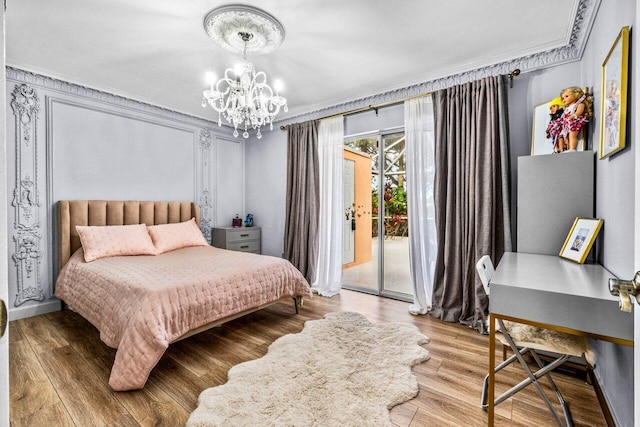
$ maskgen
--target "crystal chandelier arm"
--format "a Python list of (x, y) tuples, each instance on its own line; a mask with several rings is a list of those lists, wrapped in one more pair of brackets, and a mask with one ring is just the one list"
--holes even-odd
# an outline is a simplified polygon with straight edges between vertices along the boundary
[(214, 110), (220, 113), (225, 112), (233, 101), (233, 96), (227, 96), (233, 91), (233, 87), (235, 83), (234, 80), (229, 77), (230, 72), (233, 72), (233, 69), (226, 69), (224, 77), (217, 81), (214, 92), (205, 91), (205, 98), (208, 98), (209, 104)]
[(270, 102), (269, 105), (269, 111), (272, 118), (273, 119), (278, 114), (280, 110), (280, 106)]
[(262, 71), (255, 73), (255, 75), (253, 79), (254, 83), (255, 84), (261, 86), (268, 86), (266, 73)]
[[(225, 71), (224, 77), (219, 80), (218, 81), (215, 86), (216, 90), (225, 96), (229, 93), (235, 82), (235, 78), (230, 77), (231, 73), (235, 73), (232, 68), (227, 68)], [(226, 86), (225, 90), (222, 90), (224, 87), (225, 84)]]

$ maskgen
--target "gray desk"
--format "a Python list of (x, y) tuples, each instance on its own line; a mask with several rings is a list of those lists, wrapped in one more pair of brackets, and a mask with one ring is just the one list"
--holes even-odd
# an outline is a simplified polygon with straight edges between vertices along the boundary
[(490, 335), (488, 413), (489, 425), (493, 426), (494, 412), (495, 323), (494, 319), (498, 318), (607, 341), (629, 346), (633, 346), (633, 315), (619, 310), (617, 297), (610, 295), (607, 284), (609, 278), (614, 276), (598, 264), (577, 264), (557, 256), (520, 253), (505, 253), (490, 281)]

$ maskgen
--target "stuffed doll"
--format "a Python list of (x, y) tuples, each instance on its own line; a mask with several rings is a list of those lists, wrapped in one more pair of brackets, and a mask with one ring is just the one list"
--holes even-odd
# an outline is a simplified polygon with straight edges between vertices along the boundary
[(552, 100), (549, 105), (550, 113), (550, 120), (546, 130), (546, 137), (552, 139), (553, 149), (554, 153), (559, 152), (564, 150), (564, 139), (559, 136), (562, 129), (562, 125), (561, 118), (564, 112), (564, 106), (561, 98), (557, 97)]

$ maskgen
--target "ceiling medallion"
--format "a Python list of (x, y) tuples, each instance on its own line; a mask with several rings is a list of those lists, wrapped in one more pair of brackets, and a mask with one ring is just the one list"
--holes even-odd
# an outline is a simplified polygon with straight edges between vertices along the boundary
[(233, 136), (238, 137), (238, 127), (244, 128), (243, 137), (249, 138), (248, 128), (254, 129), (259, 140), (262, 136), (260, 128), (268, 124), (273, 130), (273, 121), (281, 108), (286, 112), (288, 108), (286, 99), (279, 95), (280, 85), (278, 81), (274, 83), (275, 92), (268, 84), (266, 72), (257, 72), (253, 64), (247, 60), (247, 52), (266, 53), (275, 50), (283, 42), (285, 33), (283, 26), (273, 17), (262, 10), (245, 5), (229, 5), (217, 8), (208, 13), (204, 20), (205, 31), (218, 44), (231, 52), (243, 52), (243, 60), (233, 68), (226, 69), (223, 77), (214, 84), (215, 77), (209, 76), (210, 87), (203, 92), (202, 107), (211, 106), (218, 114), (218, 125), (222, 126), (222, 116), (234, 129)]
[(285, 37), (285, 30), (281, 23), (271, 15), (260, 9), (251, 6), (234, 4), (218, 7), (207, 14), (204, 20), (204, 27), (207, 34), (220, 46), (232, 52), (243, 52), (245, 45), (244, 40), (237, 35), (241, 32), (251, 34), (252, 38), (246, 44), (247, 52), (259, 54), (271, 52), (281, 45)]

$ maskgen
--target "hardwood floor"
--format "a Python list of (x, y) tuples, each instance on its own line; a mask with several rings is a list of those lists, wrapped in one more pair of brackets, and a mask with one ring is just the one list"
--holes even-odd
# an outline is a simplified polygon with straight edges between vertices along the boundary
[[(405, 322), (414, 324), (432, 340), (426, 346), (432, 358), (412, 369), (420, 382), (420, 394), (415, 398), (391, 410), (394, 426), (485, 426), (488, 418), (479, 405), (482, 383), (488, 365), (488, 338), (464, 326), (442, 322), (429, 316), (410, 316), (407, 303), (344, 290), (332, 298), (316, 297), (306, 301), (299, 315), (295, 315), (293, 305), (281, 303), (171, 345), (151, 374), (143, 390), (128, 392), (113, 392), (107, 383), (115, 352), (100, 341), (98, 331), (80, 316), (68, 310), (10, 322), (10, 362), (11, 426), (78, 426), (181, 426), (196, 407), (198, 395), (203, 389), (225, 383), (228, 369), (236, 364), (263, 356), (271, 342), (284, 334), (300, 332), (306, 320), (321, 318), (325, 313), (335, 311), (358, 311), (374, 322)], [(551, 426), (555, 423), (534, 388), (529, 387), (496, 407), (496, 426)], [(554, 378), (571, 408), (575, 426), (602, 426), (606, 424), (592, 387), (579, 378), (555, 372)], [(522, 368), (510, 367), (497, 376), (497, 393), (521, 380)]]

